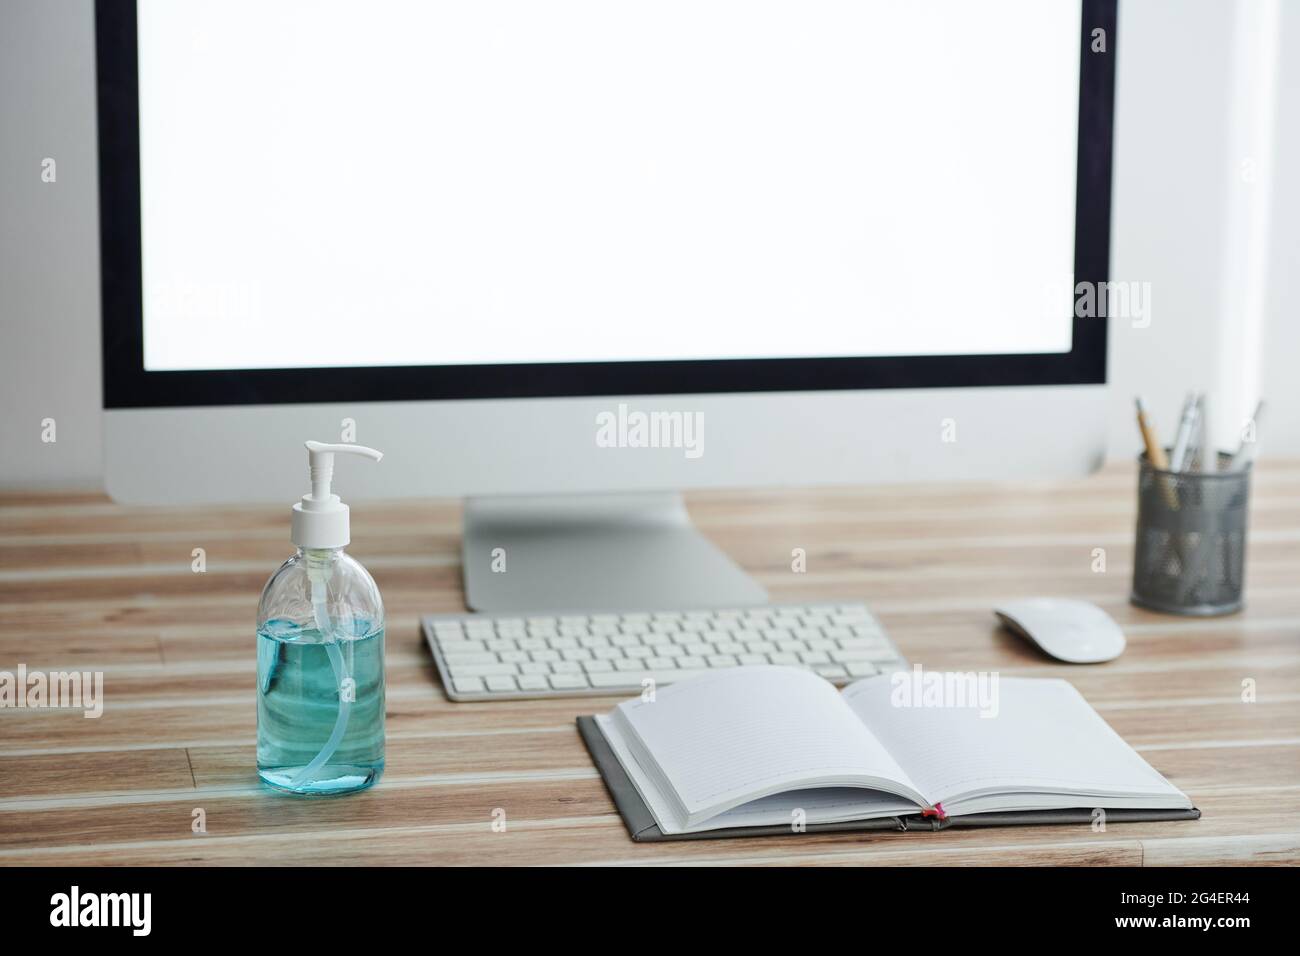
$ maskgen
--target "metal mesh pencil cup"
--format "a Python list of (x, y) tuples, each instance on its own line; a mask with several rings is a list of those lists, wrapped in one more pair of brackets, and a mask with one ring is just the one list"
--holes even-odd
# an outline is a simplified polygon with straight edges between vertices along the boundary
[[(1153, 468), (1144, 453), (1139, 459), (1138, 512), (1131, 603), (1166, 613), (1203, 616), (1233, 613), (1243, 606), (1244, 572), (1251, 465), (1237, 471), (1173, 472)], [(1220, 453), (1217, 461), (1222, 469), (1231, 456)]]

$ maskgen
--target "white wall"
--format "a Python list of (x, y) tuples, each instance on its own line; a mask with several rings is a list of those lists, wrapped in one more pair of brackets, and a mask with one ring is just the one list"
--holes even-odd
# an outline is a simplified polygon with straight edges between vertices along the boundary
[[(1282, 171), (1300, 169), (1300, 58), (1278, 56), (1279, 50), (1300, 49), (1300, 3), (1254, 0), (1120, 0), (1112, 273), (1114, 279), (1152, 283), (1151, 322), (1147, 329), (1111, 319), (1111, 455), (1128, 457), (1138, 449), (1132, 395), (1142, 392), (1168, 435), (1185, 391), (1209, 388), (1220, 432), (1245, 415), (1261, 382), (1270, 406), (1260, 430), (1262, 454), (1300, 454), (1300, 377), (1291, 367), (1300, 356), (1300, 324), (1289, 319), (1300, 292), (1300, 182)], [(5, 0), (0, 12), (0, 368), (5, 406), (0, 421), (0, 488), (99, 487), (101, 466), (92, 6), (91, 0)], [(47, 156), (57, 160), (57, 182), (41, 183), (41, 162)], [(41, 421), (55, 418), (57, 442), (41, 442)]]
[[(5, 0), (0, 6), (0, 384), (4, 411), (0, 418), (0, 488), (99, 487), (101, 479), (99, 316), (93, 7), (91, 0)], [(56, 442), (42, 442), (42, 420), (54, 418)], [(42, 162), (54, 158), (55, 182), (42, 182)]]
[(1260, 454), (1300, 454), (1300, 174), (1300, 57), (1294, 52), (1300, 49), (1300, 2), (1282, 3), (1280, 49), (1291, 53), (1280, 57), (1276, 98), (1271, 205), (1270, 242), (1267, 252), (1267, 278), (1265, 342), (1261, 376), (1262, 388), (1269, 404), (1260, 424)]
[(1129, 320), (1112, 320), (1110, 327), (1111, 457), (1136, 454), (1141, 444), (1134, 424), (1133, 395), (1141, 393), (1153, 411), (1163, 437), (1170, 440), (1187, 390), (1208, 391), (1213, 442), (1234, 448), (1259, 396), (1269, 403), (1258, 430), (1262, 455), (1300, 454), (1300, 389), (1283, 355), (1297, 353), (1298, 333), (1282, 308), (1300, 270), (1300, 187), (1283, 172), (1300, 166), (1300, 64), (1280, 54), (1300, 42), (1300, 4), (1269, 0), (1121, 0), (1112, 262), (1113, 278), (1152, 283), (1151, 326), (1137, 329)]
[(1141, 392), (1166, 436), (1170, 432), (1186, 389), (1213, 387), (1218, 366), (1212, 345), (1217, 335), (1225, 208), (1223, 202), (1226, 161), (1224, 145), (1230, 108), (1229, 91), (1232, 65), (1223, 45), (1233, 23), (1232, 5), (1218, 0), (1120, 0), (1112, 208), (1112, 280), (1151, 283), (1150, 325), (1142, 328), (1124, 317), (1109, 321), (1110, 456), (1136, 454), (1140, 446), (1134, 418), (1134, 395)]

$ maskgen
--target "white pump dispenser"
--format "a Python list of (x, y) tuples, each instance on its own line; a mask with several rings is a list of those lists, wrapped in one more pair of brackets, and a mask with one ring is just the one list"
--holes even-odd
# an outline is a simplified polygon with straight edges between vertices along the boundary
[(330, 444), (307, 440), (304, 444), (309, 453), (311, 492), (293, 506), (291, 520), (291, 541), (303, 550), (343, 548), (350, 543), (350, 521), (349, 508), (331, 490), (335, 454), (351, 454), (367, 457), (377, 461), (382, 460), (382, 453), (369, 447), (352, 444)]
[[(373, 785), (382, 773), (384, 745), (383, 608), (378, 589), (366, 570), (342, 550), (350, 543), (349, 509), (331, 490), (335, 454), (350, 454), (381, 460), (381, 452), (364, 446), (307, 441), (312, 491), (291, 509), (291, 539), (300, 551), (279, 567), (264, 589), (258, 612), (258, 771), (263, 780), (277, 790), (300, 794), (347, 793)], [(309, 760), (303, 751), (321, 730), (326, 706), (320, 697), (337, 697), (337, 707), (328, 735)], [(322, 651), (333, 679), (322, 683)]]

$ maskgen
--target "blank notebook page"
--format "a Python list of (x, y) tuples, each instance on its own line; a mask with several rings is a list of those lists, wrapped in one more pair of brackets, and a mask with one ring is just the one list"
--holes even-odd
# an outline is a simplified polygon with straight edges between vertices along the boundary
[(858, 682), (844, 690), (844, 697), (887, 748), (898, 757), (924, 795), (936, 803), (983, 791), (1074, 791), (1123, 795), (1179, 793), (1119, 737), (1070, 684), (1064, 681), (1004, 678), (999, 681), (996, 716), (982, 717), (976, 707), (895, 706), (891, 699), (891, 678), (883, 676)]
[(840, 778), (873, 775), (910, 784), (895, 760), (866, 730), (830, 683), (812, 673), (788, 668), (751, 666), (720, 671), (660, 689), (653, 703), (635, 699), (618, 707), (671, 783), (689, 814), (812, 777)]

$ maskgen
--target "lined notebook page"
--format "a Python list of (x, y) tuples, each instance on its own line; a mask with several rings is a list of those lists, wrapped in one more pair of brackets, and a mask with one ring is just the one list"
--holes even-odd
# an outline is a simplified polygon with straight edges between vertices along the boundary
[[(983, 792), (1052, 791), (1093, 794), (1182, 796), (1180, 793), (1114, 732), (1070, 684), (1062, 680), (1002, 678), (998, 684), (996, 717), (981, 717), (978, 707), (895, 706), (891, 699), (893, 677), (883, 676), (859, 681), (844, 691), (844, 698), (908, 772), (923, 794), (935, 802), (951, 802)], [(1177, 804), (1191, 806), (1184, 796)]]
[(865, 776), (887, 778), (910, 790), (916, 790), (886, 749), (873, 737), (830, 684), (815, 674), (796, 668), (748, 666), (705, 675), (659, 690), (655, 701), (631, 700), (619, 705), (619, 712), (664, 774), (688, 814), (729, 807), (759, 796), (816, 781), (832, 783), (854, 782)]

